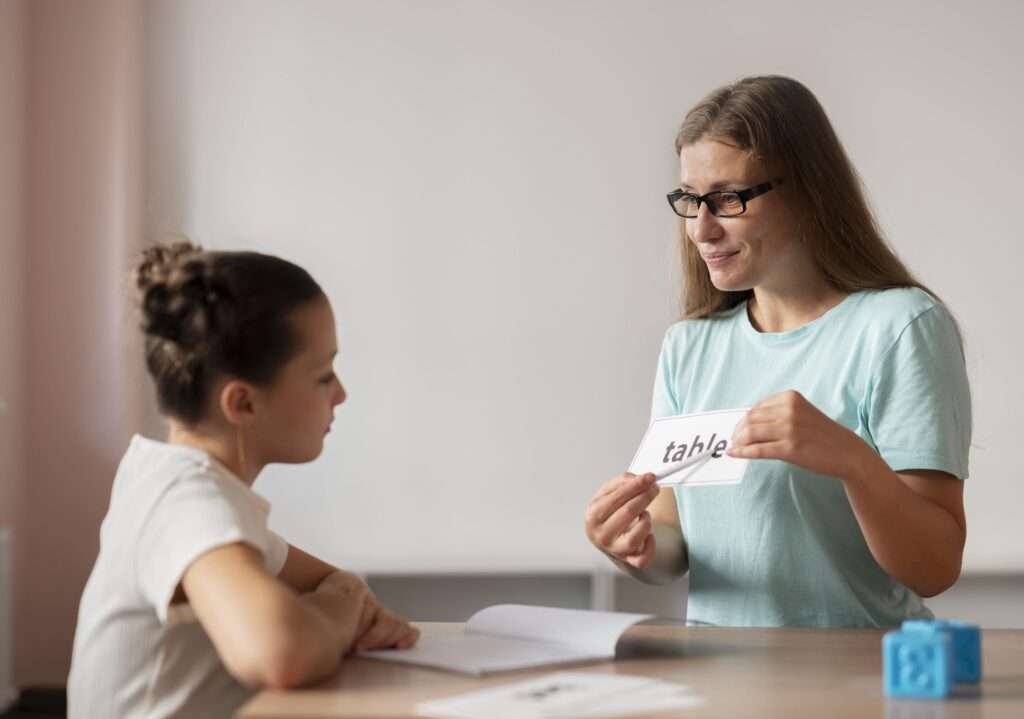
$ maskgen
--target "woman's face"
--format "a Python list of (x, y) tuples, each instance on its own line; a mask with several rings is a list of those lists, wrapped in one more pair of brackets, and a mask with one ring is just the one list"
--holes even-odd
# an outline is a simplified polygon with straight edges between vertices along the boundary
[(292, 318), (300, 349), (279, 372), (273, 384), (260, 392), (258, 418), (252, 428), (253, 440), (265, 463), (276, 462), (294, 463), (310, 461), (321, 453), (324, 439), (333, 420), (333, 409), (346, 400), (346, 393), (333, 368), (337, 345), (334, 317), (329, 303), (324, 297), (310, 302), (295, 311)]
[[(697, 218), (685, 219), (686, 236), (695, 246), (708, 268), (711, 280), (716, 288), (726, 291), (748, 290), (756, 287), (784, 291), (798, 282), (808, 266), (809, 259), (801, 242), (793, 214), (786, 206), (778, 189), (748, 200), (744, 214), (733, 217), (717, 217), (711, 214), (706, 203), (701, 203)], [(680, 182), (683, 190), (700, 195), (716, 190), (742, 190), (777, 178), (765, 164), (753, 158), (749, 152), (713, 140), (702, 140), (682, 148), (680, 155)]]

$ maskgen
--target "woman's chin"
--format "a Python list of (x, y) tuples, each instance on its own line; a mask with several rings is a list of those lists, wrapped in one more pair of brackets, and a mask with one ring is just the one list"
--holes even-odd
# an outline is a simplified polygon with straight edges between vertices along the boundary
[(720, 273), (710, 272), (709, 276), (712, 283), (717, 290), (725, 292), (732, 292), (745, 291), (751, 289), (752, 285), (741, 278)]

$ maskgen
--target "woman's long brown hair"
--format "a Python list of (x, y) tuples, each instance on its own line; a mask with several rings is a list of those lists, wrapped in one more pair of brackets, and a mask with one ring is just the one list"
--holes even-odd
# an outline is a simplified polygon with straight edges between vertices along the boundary
[[(676, 153), (699, 140), (721, 141), (746, 151), (767, 164), (781, 168), (778, 174), (785, 178), (785, 189), (798, 219), (803, 242), (810, 248), (813, 260), (829, 284), (842, 292), (899, 287), (916, 287), (936, 296), (914, 277), (886, 243), (865, 198), (861, 182), (820, 103), (804, 85), (790, 78), (778, 76), (750, 77), (713, 91), (688, 112), (675, 140)], [(681, 222), (681, 252), (684, 276), (682, 307), (684, 319), (705, 317), (717, 311), (733, 307), (750, 297), (753, 291), (722, 291), (713, 286), (706, 266), (693, 244), (687, 239), (685, 220)]]

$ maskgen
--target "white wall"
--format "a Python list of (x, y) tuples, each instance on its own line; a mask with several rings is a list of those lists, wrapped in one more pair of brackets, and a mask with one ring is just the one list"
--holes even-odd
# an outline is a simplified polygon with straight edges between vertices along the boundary
[(279, 253), (311, 268), (335, 302), (341, 337), (340, 372), (350, 391), (323, 459), (307, 467), (272, 469), (260, 487), (274, 502), (277, 529), (336, 561), (379, 571), (586, 569), (598, 561), (582, 535), (582, 508), (598, 484), (626, 465), (644, 428), (660, 336), (678, 309), (675, 224), (663, 196), (674, 184), (673, 134), (688, 107), (717, 85), (750, 74), (781, 73), (798, 77), (819, 95), (864, 179), (884, 226), (907, 263), (952, 306), (965, 328), (977, 419), (967, 501), (970, 519), (967, 571), (1024, 569), (1024, 547), (1016, 530), (1024, 463), (1014, 452), (1024, 381), (1016, 367), (1020, 335), (1014, 306), (1022, 248), (1013, 210), (1024, 150), (1020, 126), (1023, 12), (1018, 2), (902, 3), (735, 2), (726, 6), (672, 2), (254, 2), (151, 1), (147, 8), (147, 224), (152, 231), (181, 230), (212, 247), (250, 246)]

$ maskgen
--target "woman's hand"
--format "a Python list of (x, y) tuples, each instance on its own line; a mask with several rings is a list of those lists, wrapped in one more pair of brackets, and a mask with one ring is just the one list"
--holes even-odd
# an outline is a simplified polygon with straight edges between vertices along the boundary
[(728, 455), (741, 458), (782, 460), (802, 467), (812, 472), (842, 480), (850, 505), (872, 554), (880, 566), (894, 578), (926, 598), (947, 590), (959, 576), (966, 533), (962, 481), (943, 471), (922, 469), (893, 471), (876, 451), (854, 433), (827, 417), (796, 391), (788, 391), (768, 398), (754, 406), (736, 428)]
[(844, 480), (853, 478), (862, 467), (876, 465), (879, 457), (860, 437), (824, 414), (798, 392), (790, 390), (767, 398), (753, 406), (735, 429), (727, 455), (747, 459), (777, 459), (802, 467), (814, 473)]
[(588, 538), (602, 552), (637, 569), (644, 569), (650, 564), (655, 552), (655, 543), (652, 531), (652, 518), (647, 508), (660, 492), (653, 474), (635, 475), (628, 472), (615, 477), (604, 484), (592, 498), (586, 510), (585, 525)]

